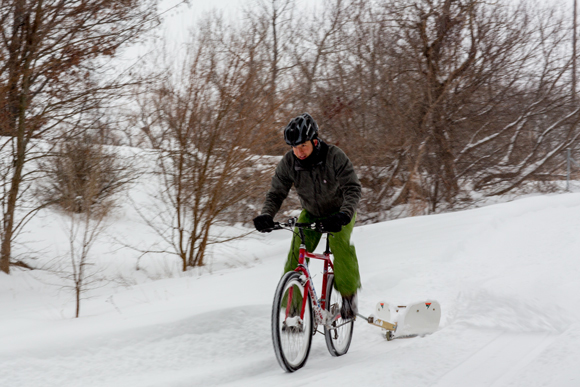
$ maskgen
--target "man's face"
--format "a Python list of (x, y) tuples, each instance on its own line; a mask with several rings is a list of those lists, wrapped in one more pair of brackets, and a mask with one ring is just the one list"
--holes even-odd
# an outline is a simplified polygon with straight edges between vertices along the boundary
[[(292, 148), (293, 152), (296, 157), (302, 160), (306, 159), (306, 158), (312, 154), (314, 147), (311, 140), (304, 143), (293, 147)], [(317, 144), (317, 140), (313, 140), (316, 142)]]

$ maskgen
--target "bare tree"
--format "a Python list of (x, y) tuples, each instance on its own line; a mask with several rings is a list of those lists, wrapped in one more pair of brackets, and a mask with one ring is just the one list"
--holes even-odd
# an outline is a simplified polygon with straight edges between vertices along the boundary
[(334, 34), (332, 49), (328, 48), (318, 70), (324, 75), (312, 83), (314, 111), (322, 116), (321, 127), (332, 141), (341, 145), (358, 166), (366, 193), (362, 202), (369, 221), (402, 203), (413, 209), (409, 213), (423, 213), (457, 205), (458, 197), (465, 198), (473, 187), (487, 195), (503, 194), (518, 188), (527, 181), (551, 180), (561, 164), (561, 149), (574, 144), (577, 138), (577, 112), (570, 99), (568, 79), (570, 60), (565, 48), (569, 41), (568, 27), (561, 12), (553, 8), (532, 6), (525, 2), (515, 6), (500, 2), (491, 3), (475, 0), (401, 1), (381, 2), (360, 1), (342, 5), (349, 8), (348, 18)]
[(114, 56), (122, 46), (138, 38), (141, 33), (151, 27), (155, 19), (155, 0), (140, 0), (120, 2), (101, 0), (88, 1), (36, 0), (32, 1), (13, 0), (0, 2), (0, 28), (2, 37), (0, 41), (0, 135), (10, 136), (9, 145), (12, 168), (8, 178), (3, 210), (0, 251), (0, 270), (9, 273), (12, 243), (21, 224), (16, 218), (16, 210), (22, 193), (25, 175), (25, 165), (30, 159), (29, 151), (34, 139), (44, 137), (64, 122), (74, 119), (79, 112), (93, 107), (92, 101), (112, 97), (126, 80), (106, 74), (106, 58)]
[(573, 0), (573, 17), (572, 40), (572, 89), (571, 87), (572, 93), (572, 99), (575, 100), (576, 96), (576, 87), (577, 79), (576, 81), (577, 71), (577, 0)]
[[(69, 262), (66, 269), (60, 272), (61, 276), (66, 280), (70, 281), (70, 285), (65, 285), (73, 290), (75, 297), (75, 317), (79, 318), (82, 298), (84, 294), (93, 289), (104, 281), (100, 271), (91, 258), (91, 250), (95, 242), (104, 229), (109, 203), (99, 200), (101, 183), (96, 167), (84, 182), (83, 195), (71, 200), (66, 207), (71, 209), (66, 212), (66, 223), (69, 246), (68, 252)], [(71, 180), (74, 180), (74, 170), (69, 170)]]
[[(251, 7), (245, 10), (248, 25), (243, 28), (255, 30), (254, 36), (258, 44), (256, 47), (258, 56), (262, 56), (261, 60), (269, 78), (270, 108), (276, 106), (280, 87), (287, 87), (281, 81), (285, 75), (294, 65), (291, 59), (292, 47), (296, 40), (296, 32), (298, 28), (296, 17), (297, 10), (295, 0), (259, 0), (249, 3)], [(262, 50), (263, 54), (258, 52)]]
[(93, 207), (105, 212), (114, 206), (114, 200), (116, 195), (124, 190), (136, 177), (131, 164), (125, 160), (122, 160), (112, 147), (108, 147), (101, 143), (98, 135), (87, 130), (83, 130), (74, 137), (71, 131), (66, 131), (62, 138), (58, 138), (54, 147), (57, 151), (49, 152), (39, 163), (39, 170), (44, 174), (44, 178), (37, 182), (36, 196), (42, 207), (51, 206), (56, 206), (65, 211), (79, 214), (90, 211), (94, 214)]
[[(61, 276), (66, 280), (70, 281), (71, 285), (65, 285), (73, 290), (75, 297), (75, 317), (79, 318), (81, 303), (84, 294), (103, 283), (104, 279), (101, 275), (101, 271), (97, 267), (91, 257), (91, 250), (95, 242), (104, 229), (106, 210), (105, 208), (96, 208), (94, 204), (97, 197), (86, 193), (85, 196), (76, 200), (74, 204), (85, 209), (83, 213), (77, 213), (70, 211), (67, 212), (68, 221), (66, 226), (67, 230), (69, 246), (68, 252), (69, 258), (69, 263), (68, 268), (60, 272)], [(84, 192), (88, 193), (90, 189), (98, 190), (95, 185)]]
[(255, 36), (235, 30), (218, 18), (207, 18), (207, 23), (199, 28), (186, 63), (158, 88), (152, 91), (149, 106), (155, 114), (145, 114), (152, 120), (145, 125), (159, 154), (158, 164), (162, 190), (158, 197), (164, 210), (156, 212), (156, 217), (146, 220), (180, 259), (184, 271), (189, 267), (204, 265), (204, 259), (209, 245), (231, 239), (235, 236), (221, 238), (211, 233), (212, 227), (221, 221), (239, 219), (239, 211), (255, 211), (244, 205), (257, 192), (263, 193), (263, 174), (270, 166), (260, 167), (260, 157), (256, 156), (274, 120), (270, 96), (271, 83), (262, 77), (264, 62), (258, 60), (256, 48), (259, 41)]
[(80, 131), (76, 130), (78, 137), (71, 137), (72, 131), (67, 131), (65, 139), (58, 139), (58, 143), (51, 157), (43, 159), (41, 166), (46, 175), (39, 193), (45, 205), (49, 205), (64, 215), (64, 229), (68, 238), (68, 256), (55, 268), (50, 269), (66, 281), (63, 287), (72, 290), (75, 296), (75, 317), (79, 317), (82, 298), (87, 292), (105, 282), (100, 270), (92, 259), (91, 252), (92, 248), (105, 227), (106, 216), (114, 205), (114, 195), (120, 193), (121, 189), (130, 181), (130, 172), (123, 168), (116, 155), (102, 144), (95, 140), (96, 136), (85, 129)]
[(342, 34), (339, 33), (347, 28), (351, 21), (348, 16), (352, 11), (352, 2), (341, 0), (326, 1), (320, 13), (315, 12), (301, 16), (298, 28), (298, 37), (301, 43), (294, 45), (294, 60), (297, 71), (293, 71), (293, 87), (295, 95), (293, 101), (293, 108), (303, 111), (310, 110), (318, 91), (316, 85), (320, 82), (336, 75), (325, 71), (329, 68), (324, 65), (329, 56), (343, 48)]

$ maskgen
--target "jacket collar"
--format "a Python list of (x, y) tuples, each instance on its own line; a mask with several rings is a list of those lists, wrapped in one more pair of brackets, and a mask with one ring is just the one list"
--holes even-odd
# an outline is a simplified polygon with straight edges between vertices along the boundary
[(324, 165), (326, 161), (326, 157), (328, 153), (329, 146), (324, 142), (320, 139), (318, 139), (318, 146), (314, 148), (313, 153), (309, 157), (304, 160), (299, 160), (293, 153), (294, 165), (294, 169), (297, 171), (307, 171), (311, 170), (316, 166), (320, 165)]

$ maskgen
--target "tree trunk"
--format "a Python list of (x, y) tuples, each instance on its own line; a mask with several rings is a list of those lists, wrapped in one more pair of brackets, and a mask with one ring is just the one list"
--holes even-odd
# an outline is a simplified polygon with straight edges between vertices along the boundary
[[(18, 194), (20, 175), (22, 173), (15, 170), (8, 197), (7, 208), (6, 214), (4, 216), (4, 232), (2, 236), (2, 242), (0, 250), (0, 270), (1, 270), (9, 275), (10, 269), (11, 247), (12, 238), (14, 233), (14, 216)], [(19, 167), (20, 171), (22, 170), (22, 166)]]
[(80, 284), (77, 284), (75, 291), (76, 299), (76, 311), (75, 318), (78, 318), (80, 314), (80, 295), (81, 291)]
[(9, 189), (6, 211), (3, 221), (4, 232), (2, 236), (2, 242), (0, 250), (0, 270), (9, 273), (9, 269), (11, 254), (11, 244), (15, 229), (15, 224), (14, 219), (22, 177), (23, 169), (25, 162), (26, 153), (25, 124), (26, 98), (24, 94), (20, 99), (18, 119), (17, 142), (17, 146), (16, 155), (13, 160), (14, 164), (14, 170)]

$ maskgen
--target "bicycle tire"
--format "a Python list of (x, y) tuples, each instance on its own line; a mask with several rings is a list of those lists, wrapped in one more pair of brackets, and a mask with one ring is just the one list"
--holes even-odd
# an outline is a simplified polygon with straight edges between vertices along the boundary
[[(288, 272), (281, 279), (276, 290), (273, 302), (272, 313), (272, 337), (275, 354), (279, 364), (287, 372), (293, 372), (303, 367), (308, 359), (312, 341), (313, 319), (313, 312), (310, 295), (305, 298), (303, 297), (305, 289), (300, 280), (300, 273), (296, 272)], [(296, 323), (295, 316), (290, 316), (287, 319), (287, 310), (292, 309), (299, 316), (304, 300), (306, 300), (304, 316), (302, 323)], [(287, 309), (287, 302), (290, 289), (298, 289), (300, 293), (299, 301), (296, 301)], [(285, 324), (292, 319), (291, 327)]]
[[(344, 322), (342, 318), (341, 318), (332, 322), (329, 326), (325, 324), (324, 329), (327, 348), (332, 356), (341, 356), (347, 353), (351, 343), (354, 327), (354, 320), (346, 324), (341, 326)], [(326, 293), (327, 301), (324, 308), (331, 314), (331, 309), (339, 311), (342, 305), (342, 298), (339, 292), (334, 289), (334, 274), (329, 274)], [(331, 328), (339, 326), (338, 328), (332, 329)]]

